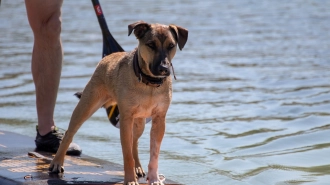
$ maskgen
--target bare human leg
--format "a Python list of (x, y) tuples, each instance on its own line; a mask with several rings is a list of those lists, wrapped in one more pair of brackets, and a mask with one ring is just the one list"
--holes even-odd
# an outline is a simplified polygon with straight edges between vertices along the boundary
[[(25, 0), (28, 19), (34, 35), (34, 45), (32, 55), (32, 65), (31, 63), (32, 74), (35, 86), (36, 94), (36, 105), (38, 121), (38, 125), (36, 141), (37, 148), (45, 151), (56, 152), (63, 137), (63, 133), (58, 132), (54, 122), (54, 112), (56, 101), (60, 80), (63, 56), (62, 45), (60, 36), (61, 30), (61, 9), (63, 0)], [(80, 146), (73, 144), (66, 153), (73, 155), (80, 155), (81, 151)]]
[(31, 27), (34, 34), (34, 44), (32, 56), (32, 66), (31, 64), (33, 78), (36, 90), (36, 104), (38, 119), (38, 129), (40, 134), (44, 135), (51, 131), (51, 127), (55, 125), (54, 122), (53, 116), (57, 95), (60, 79), (63, 55), (62, 47), (60, 35), (61, 31), (61, 12), (62, 0), (33, 0), (35, 1), (25, 0), (28, 18)]

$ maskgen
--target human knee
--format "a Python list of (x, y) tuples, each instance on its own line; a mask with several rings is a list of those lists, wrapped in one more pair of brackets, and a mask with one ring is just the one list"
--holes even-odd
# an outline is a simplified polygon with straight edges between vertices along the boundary
[(45, 19), (41, 20), (39, 23), (32, 25), (31, 23), (31, 26), (35, 36), (35, 38), (45, 38), (48, 40), (54, 39), (58, 39), (60, 37), (61, 29), (61, 21), (60, 12), (59, 12), (51, 15)]
[(61, 31), (61, 8), (63, 1), (64, 0), (35, 0), (31, 1), (29, 0), (25, 0), (26, 7), (28, 19), (33, 32), (36, 39), (39, 40), (39, 38), (48, 40), (54, 38), (54, 39), (58, 39), (60, 35)]
[(56, 39), (60, 37), (61, 29), (61, 20), (60, 16), (56, 16), (52, 15), (47, 21), (43, 23), (41, 27), (42, 31), (42, 35), (50, 39), (52, 39), (50, 38)]

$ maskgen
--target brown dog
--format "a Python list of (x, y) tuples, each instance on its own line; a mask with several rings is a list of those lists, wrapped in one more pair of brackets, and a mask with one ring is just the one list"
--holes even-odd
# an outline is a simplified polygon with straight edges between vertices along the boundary
[(184, 46), (188, 37), (188, 31), (181, 27), (173, 25), (150, 24), (140, 21), (128, 26), (129, 36), (133, 31), (139, 42), (137, 49), (131, 52), (117, 52), (105, 57), (99, 62), (93, 75), (83, 91), (81, 98), (72, 115), (68, 129), (58, 150), (49, 168), (51, 172), (58, 173), (64, 171), (63, 164), (66, 151), (75, 134), (82, 124), (98, 109), (103, 106), (108, 107), (117, 103), (120, 113), (120, 134), (124, 164), (124, 171), (125, 173), (124, 184), (134, 185), (138, 184), (136, 176), (141, 177), (145, 175), (140, 163), (138, 155), (138, 140), (144, 130), (146, 117), (152, 117), (152, 125), (150, 133), (150, 161), (148, 167), (148, 174), (147, 178), (149, 184), (162, 184), (158, 175), (158, 158), (161, 144), (165, 130), (165, 117), (171, 101), (172, 95), (172, 80), (170, 76), (172, 64), (171, 60), (175, 56), (177, 44), (181, 50)]

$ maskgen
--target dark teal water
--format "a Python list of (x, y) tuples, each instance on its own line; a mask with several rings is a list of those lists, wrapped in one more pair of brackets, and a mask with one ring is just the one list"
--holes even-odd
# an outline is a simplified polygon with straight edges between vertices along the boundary
[[(173, 23), (189, 29), (189, 39), (183, 51), (178, 51), (173, 62), (178, 80), (174, 82), (173, 102), (168, 112), (166, 133), (162, 145), (160, 161), (160, 171), (168, 178), (187, 184), (223, 184), (262, 185), (266, 184), (289, 185), (321, 185), (330, 184), (330, 1), (321, 0), (273, 1), (222, 1), (218, 0), (202, 1), (147, 1), (102, 1), (102, 5), (110, 30), (126, 51), (132, 50), (138, 43), (133, 36), (127, 38), (127, 25), (138, 20), (168, 24)], [(36, 120), (34, 87), (30, 70), (30, 62), (33, 40), (32, 33), (27, 21), (24, 1), (2, 1), (0, 9), (0, 129), (28, 135), (34, 137)], [(56, 124), (62, 128), (67, 128), (69, 119), (78, 100), (72, 94), (83, 89), (93, 72), (96, 65), (101, 57), (102, 39), (99, 27), (90, 1), (80, 1), (66, 0), (63, 6), (63, 29), (62, 36), (64, 51), (64, 64), (55, 115)], [(82, 147), (85, 154), (122, 164), (121, 149), (118, 130), (108, 123), (104, 110), (100, 109), (80, 129), (74, 139)], [(148, 124), (140, 143), (141, 162), (146, 170), (149, 159), (149, 136), (150, 124)]]

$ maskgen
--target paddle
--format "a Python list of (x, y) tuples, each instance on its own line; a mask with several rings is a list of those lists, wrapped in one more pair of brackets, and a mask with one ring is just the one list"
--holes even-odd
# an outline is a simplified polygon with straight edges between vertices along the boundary
[[(112, 53), (125, 51), (123, 49), (117, 42), (112, 35), (109, 30), (100, 4), (98, 0), (92, 0), (95, 12), (97, 16), (100, 27), (102, 31), (103, 41), (103, 48), (102, 57), (104, 57)], [(106, 112), (109, 120), (114, 126), (119, 127), (119, 110), (117, 105), (114, 105), (107, 108), (106, 107)]]

